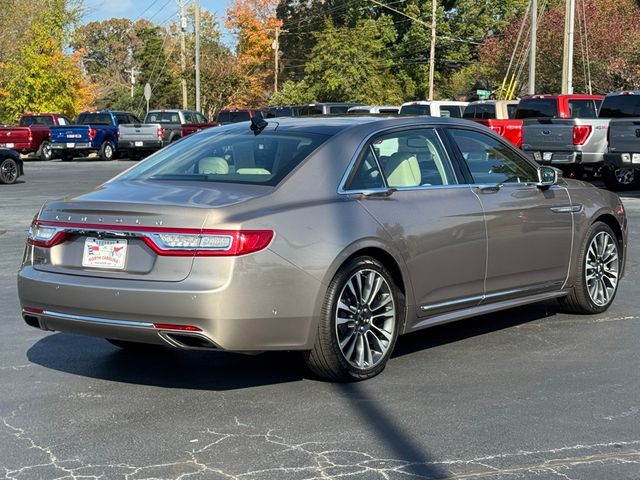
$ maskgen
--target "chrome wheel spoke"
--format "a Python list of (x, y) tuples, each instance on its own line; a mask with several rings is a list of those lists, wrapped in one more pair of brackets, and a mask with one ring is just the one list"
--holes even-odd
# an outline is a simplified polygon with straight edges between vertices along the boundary
[(592, 302), (599, 306), (606, 306), (611, 302), (616, 289), (619, 277), (618, 267), (619, 261), (617, 241), (607, 231), (601, 231), (594, 236), (590, 244), (586, 255), (584, 276), (589, 296)]
[(363, 269), (354, 273), (345, 283), (338, 300), (334, 318), (336, 337), (340, 350), (345, 360), (354, 367), (361, 370), (373, 368), (385, 359), (389, 352), (391, 345), (395, 328), (395, 303), (390, 285), (382, 274), (376, 270), (370, 269)]

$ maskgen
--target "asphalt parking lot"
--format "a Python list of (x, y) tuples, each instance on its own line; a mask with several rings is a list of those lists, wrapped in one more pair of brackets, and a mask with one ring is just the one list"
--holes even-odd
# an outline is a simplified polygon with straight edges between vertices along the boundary
[(639, 261), (640, 191), (623, 195), (631, 225), (627, 270), (614, 305), (605, 315), (573, 316), (560, 313), (554, 301), (476, 318), (402, 337), (385, 371), (374, 379), (358, 384), (330, 384), (311, 379), (294, 353), (271, 353), (253, 356), (215, 352), (164, 351), (144, 354), (126, 353), (100, 339), (39, 331), (25, 325), (20, 316), (15, 280), (28, 225), (44, 200), (87, 190), (128, 167), (133, 162), (85, 160), (70, 162), (26, 162), (26, 176), (14, 185), (0, 185), (0, 323), (3, 341), (0, 353), (0, 474), (9, 479), (99, 478), (110, 479), (375, 479), (448, 478), (471, 479), (640, 479), (640, 282)]

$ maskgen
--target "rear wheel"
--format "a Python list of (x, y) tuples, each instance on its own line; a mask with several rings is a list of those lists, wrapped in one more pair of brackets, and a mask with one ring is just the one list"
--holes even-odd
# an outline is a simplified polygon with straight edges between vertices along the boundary
[(636, 188), (637, 184), (635, 172), (635, 168), (605, 168), (603, 172), (603, 179), (607, 188), (613, 191), (622, 191)]
[(0, 183), (7, 184), (12, 184), (16, 182), (19, 176), (19, 170), (18, 163), (12, 158), (6, 158), (0, 161)]
[(601, 222), (596, 222), (589, 229), (582, 246), (581, 254), (576, 267), (576, 277), (574, 285), (569, 294), (560, 300), (563, 307), (566, 311), (574, 313), (591, 314), (600, 313), (606, 311), (614, 300), (617, 291), (621, 267), (621, 248), (615, 234), (609, 226)]
[(53, 154), (50, 143), (47, 141), (43, 141), (38, 150), (36, 154), (36, 155), (40, 160), (45, 161), (49, 161), (53, 158)]
[(401, 326), (404, 313), (404, 296), (395, 284), (388, 270), (377, 260), (371, 257), (364, 256), (353, 259), (342, 267), (329, 285), (322, 310), (313, 350), (306, 353), (306, 363), (314, 373), (325, 379), (341, 381), (361, 380), (373, 377), (383, 370), (392, 352)]
[(105, 141), (101, 146), (99, 153), (100, 158), (107, 161), (110, 161), (114, 159), (114, 148), (110, 141)]

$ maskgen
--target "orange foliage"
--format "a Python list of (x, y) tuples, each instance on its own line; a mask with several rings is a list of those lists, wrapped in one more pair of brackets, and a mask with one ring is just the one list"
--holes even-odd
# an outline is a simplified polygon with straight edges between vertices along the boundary
[(238, 65), (244, 78), (244, 86), (237, 91), (232, 100), (230, 107), (256, 107), (264, 105), (273, 88), (274, 63), (274, 52), (272, 46), (275, 36), (276, 28), (282, 26), (282, 21), (276, 18), (277, 0), (232, 0), (231, 5), (227, 10), (227, 16), (225, 20), (225, 27), (233, 31), (237, 37), (237, 49), (236, 53)]

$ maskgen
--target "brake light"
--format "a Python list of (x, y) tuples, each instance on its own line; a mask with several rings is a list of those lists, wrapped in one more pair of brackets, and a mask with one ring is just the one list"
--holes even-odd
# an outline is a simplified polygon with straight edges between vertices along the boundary
[(96, 131), (94, 128), (90, 128), (88, 132), (88, 137), (90, 141), (93, 141), (96, 135)]
[(27, 242), (31, 245), (44, 248), (50, 248), (64, 242), (67, 237), (67, 233), (62, 229), (52, 226), (46, 226), (42, 225), (37, 222), (33, 222), (29, 230), (28, 235)]
[(161, 140), (165, 137), (164, 136), (165, 131), (163, 127), (158, 127), (157, 130), (157, 136), (159, 140)]
[(590, 135), (592, 131), (592, 125), (574, 125), (573, 130), (573, 145), (584, 145)]
[(227, 231), (204, 230), (203, 232), (185, 233), (178, 232), (156, 233), (144, 237), (145, 243), (157, 254), (163, 256), (238, 256), (256, 252), (262, 250), (267, 247), (273, 238), (274, 232), (270, 230), (249, 230)]

